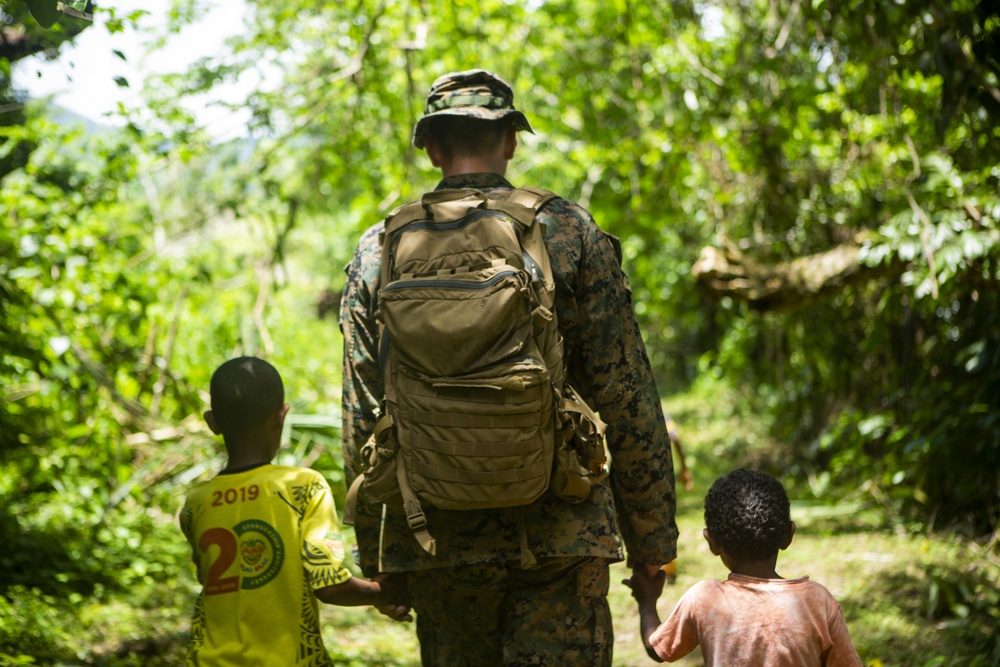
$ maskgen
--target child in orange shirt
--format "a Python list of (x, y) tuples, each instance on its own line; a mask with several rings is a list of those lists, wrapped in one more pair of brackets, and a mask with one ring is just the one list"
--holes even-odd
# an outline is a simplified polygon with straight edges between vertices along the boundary
[(667, 621), (661, 624), (656, 607), (665, 576), (661, 571), (654, 575), (638, 568), (627, 582), (639, 604), (641, 629), (645, 648), (653, 660), (674, 662), (701, 645), (706, 667), (717, 665), (767, 665), (771, 667), (861, 667), (862, 663), (853, 646), (839, 604), (823, 586), (805, 577), (785, 580), (775, 570), (778, 552), (789, 547), (796, 527), (790, 518), (789, 500), (779, 481), (763, 473), (738, 469), (716, 480), (706, 496), (704, 536), (713, 554), (719, 556), (731, 572), (726, 581), (705, 580), (694, 585), (681, 598)]

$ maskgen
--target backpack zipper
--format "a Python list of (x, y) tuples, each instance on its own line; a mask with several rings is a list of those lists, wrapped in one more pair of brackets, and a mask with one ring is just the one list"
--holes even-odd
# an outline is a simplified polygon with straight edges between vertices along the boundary
[(524, 276), (523, 272), (518, 270), (503, 270), (484, 281), (451, 280), (438, 278), (399, 280), (392, 282), (383, 288), (383, 292), (397, 291), (402, 289), (419, 288), (437, 288), (454, 289), (475, 290), (486, 289), (508, 277), (515, 276)]

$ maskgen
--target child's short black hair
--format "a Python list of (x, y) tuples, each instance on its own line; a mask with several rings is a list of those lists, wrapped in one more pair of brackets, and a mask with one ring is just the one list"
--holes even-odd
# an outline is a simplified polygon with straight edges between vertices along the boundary
[(212, 410), (217, 426), (224, 435), (239, 437), (262, 425), (284, 402), (283, 384), (279, 373), (270, 363), (255, 357), (245, 356), (226, 361), (216, 370), (211, 379), (210, 390)]
[(780, 482), (776, 479), (762, 472), (738, 469), (716, 480), (706, 495), (705, 506), (705, 524), (712, 538), (732, 559), (747, 562), (764, 560), (776, 555), (788, 539), (791, 521), (789, 499)]

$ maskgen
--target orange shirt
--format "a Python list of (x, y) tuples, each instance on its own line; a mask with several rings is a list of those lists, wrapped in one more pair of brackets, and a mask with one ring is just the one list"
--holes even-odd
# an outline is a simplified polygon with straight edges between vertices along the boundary
[(706, 666), (763, 665), (770, 667), (861, 667), (862, 663), (852, 644), (840, 606), (823, 586), (804, 577), (799, 579), (762, 579), (730, 573), (727, 581), (708, 580), (697, 583), (684, 594), (670, 616), (651, 636), (650, 641), (659, 656), (668, 661), (676, 661), (701, 645)]
[(323, 667), (331, 664), (320, 635), (318, 604), (312, 590), (345, 582), (352, 576), (342, 565), (344, 553), (331, 490), (322, 475), (312, 469), (267, 465), (240, 472), (221, 474), (190, 489), (180, 519), (182, 529), (192, 547), (192, 556), (203, 588), (194, 613), (188, 665), (272, 666), (277, 665)]

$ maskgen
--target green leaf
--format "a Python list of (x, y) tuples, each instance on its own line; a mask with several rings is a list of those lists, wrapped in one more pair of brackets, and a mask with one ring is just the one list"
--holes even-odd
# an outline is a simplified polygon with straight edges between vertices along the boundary
[(28, 8), (32, 15), (41, 27), (48, 28), (55, 24), (60, 17), (61, 13), (58, 8), (58, 4), (57, 0), (27, 0)]

